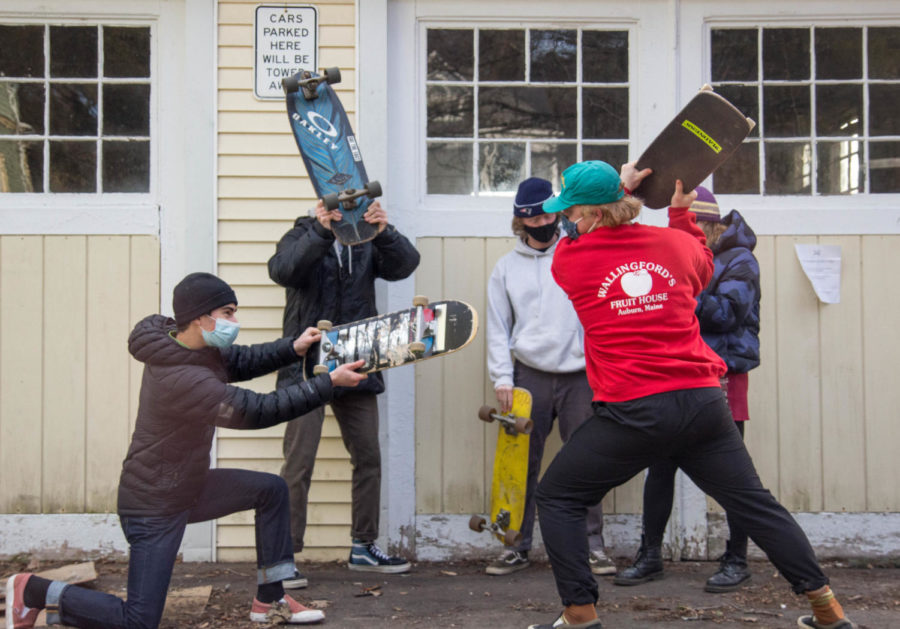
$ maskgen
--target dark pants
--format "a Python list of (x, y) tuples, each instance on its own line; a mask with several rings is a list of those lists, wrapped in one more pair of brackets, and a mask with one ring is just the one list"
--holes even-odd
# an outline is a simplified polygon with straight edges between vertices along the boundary
[(587, 508), (599, 502), (613, 488), (624, 483), (650, 465), (667, 459), (678, 466), (705, 492), (716, 500), (765, 553), (797, 593), (817, 589), (828, 583), (817, 562), (813, 551), (803, 531), (791, 516), (761, 484), (750, 457), (732, 420), (722, 390), (717, 387), (668, 392), (619, 403), (595, 403), (595, 415), (580, 427), (555, 458), (540, 483), (537, 492), (537, 503), (543, 537), (563, 604), (594, 604), (598, 598), (598, 588), (589, 566), (585, 524)]
[[(366, 542), (374, 541), (378, 537), (380, 508), (381, 462), (378, 429), (379, 420), (376, 395), (369, 393), (350, 393), (330, 402), (339, 426), (344, 445), (349, 453), (352, 467), (352, 511), (351, 534), (353, 538)], [(294, 552), (302, 552), (307, 521), (309, 490), (324, 419), (324, 406), (286, 423), (283, 445), (284, 462), (281, 473), (290, 490), (291, 531)]]
[(287, 487), (281, 478), (272, 474), (233, 469), (214, 469), (209, 472), (206, 484), (196, 504), (191, 510), (168, 516), (121, 517), (120, 522), (130, 547), (127, 602), (113, 595), (74, 586), (64, 586), (60, 593), (55, 581), (47, 597), (48, 606), (58, 603), (60, 619), (63, 625), (95, 629), (154, 629), (159, 625), (176, 556), (187, 524), (215, 519), (240, 511), (255, 509), (258, 583), (272, 583), (293, 576), (295, 569), (291, 547)]
[[(554, 420), (558, 418), (560, 436), (563, 442), (568, 441), (575, 429), (592, 415), (591, 401), (593, 396), (585, 371), (569, 373), (550, 373), (532, 368), (517, 361), (514, 366), (514, 381), (516, 386), (526, 389), (532, 394), (532, 414), (533, 428), (530, 436), (528, 469), (523, 520), (521, 527), (522, 539), (515, 550), (528, 551), (532, 547), (535, 516), (535, 493), (546, 441), (553, 428)], [(604, 546), (602, 534), (603, 524), (602, 506), (598, 503), (587, 511), (587, 529), (590, 550), (602, 550)]]
[[(644, 485), (643, 494), (643, 527), (645, 542), (648, 547), (661, 547), (665, 529), (672, 509), (674, 492), (674, 483), (677, 467), (672, 461), (667, 460), (650, 466)], [(748, 537), (727, 511), (726, 516), (729, 529), (728, 551), (746, 560)], [(734, 422), (743, 440), (745, 422)]]

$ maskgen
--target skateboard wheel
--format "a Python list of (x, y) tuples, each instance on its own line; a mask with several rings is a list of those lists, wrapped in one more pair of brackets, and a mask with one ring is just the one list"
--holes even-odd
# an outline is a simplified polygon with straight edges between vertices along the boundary
[(427, 307), (429, 303), (428, 297), (421, 295), (417, 295), (413, 297), (412, 303), (413, 307)]
[(324, 69), (323, 74), (328, 84), (335, 84), (341, 82), (341, 70), (337, 67), (332, 67)]
[(380, 182), (376, 181), (370, 181), (365, 184), (365, 188), (368, 196), (371, 198), (382, 196), (382, 188)]
[(471, 516), (469, 523), (469, 528), (474, 531), (478, 532), (482, 532), (485, 528), (486, 524), (486, 519), (476, 514)]
[(329, 372), (327, 365), (322, 364), (318, 364), (313, 367), (313, 375), (319, 375), (327, 373)]
[(478, 412), (478, 416), (481, 420), (489, 423), (494, 421), (493, 415), (497, 412), (495, 408), (485, 405), (480, 408)]
[(531, 419), (523, 417), (517, 417), (515, 420), (515, 429), (517, 433), (524, 434), (531, 434), (533, 427), (533, 422)]
[(328, 210), (334, 210), (339, 208), (340, 204), (337, 193), (331, 193), (322, 197), (323, 202)]
[(420, 341), (416, 341), (411, 343), (410, 343), (408, 347), (410, 352), (417, 354), (422, 354), (426, 351), (425, 343)]
[(316, 326), (320, 331), (324, 331), (326, 332), (331, 330), (333, 326), (332, 322), (329, 320), (319, 320)]
[(504, 532), (504, 543), (508, 546), (514, 546), (518, 545), (521, 540), (522, 534), (518, 531), (509, 529)]
[(298, 75), (295, 75), (282, 79), (282, 86), (285, 93), (294, 93), (298, 91), (299, 87)]

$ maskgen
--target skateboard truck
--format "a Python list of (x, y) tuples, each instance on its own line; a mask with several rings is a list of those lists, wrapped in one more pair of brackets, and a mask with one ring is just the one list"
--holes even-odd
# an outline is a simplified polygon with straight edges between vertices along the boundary
[(476, 514), (471, 516), (469, 523), (469, 528), (474, 531), (479, 532), (487, 530), (498, 536), (502, 537), (505, 545), (510, 546), (516, 546), (521, 540), (522, 536), (521, 532), (509, 528), (511, 521), (511, 514), (508, 510), (502, 509), (497, 514), (496, 521), (490, 523), (482, 516)]
[(322, 199), (327, 209), (332, 210), (343, 208), (349, 210), (355, 208), (359, 205), (359, 198), (365, 196), (373, 199), (382, 195), (382, 189), (379, 181), (370, 181), (365, 184), (365, 188), (361, 190), (350, 188), (343, 190), (338, 193), (332, 193), (324, 195)]
[(498, 413), (496, 409), (490, 406), (485, 405), (480, 408), (478, 414), (480, 420), (490, 423), (496, 420), (500, 422), (506, 433), (511, 435), (520, 434), (530, 434), (533, 428), (533, 422), (530, 418), (524, 417), (520, 417), (510, 414), (506, 415)]
[(424, 309), (429, 304), (427, 296), (418, 295), (413, 298), (413, 305), (416, 309), (415, 322), (415, 334), (414, 341), (410, 343), (408, 348), (411, 353), (420, 356), (426, 351), (426, 347), (423, 341), (427, 331), (431, 329), (431, 322), (427, 326), (424, 320)]
[(289, 94), (302, 90), (303, 95), (306, 100), (311, 100), (318, 97), (318, 87), (321, 82), (325, 82), (329, 84), (334, 84), (341, 81), (341, 73), (339, 68), (335, 67), (323, 69), (321, 76), (313, 76), (310, 71), (304, 70), (282, 80), (282, 86), (284, 91)]

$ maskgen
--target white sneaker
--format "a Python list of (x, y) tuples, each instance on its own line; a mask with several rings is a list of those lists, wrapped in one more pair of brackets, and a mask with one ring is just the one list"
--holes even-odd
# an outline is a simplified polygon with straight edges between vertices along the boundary
[(589, 561), (592, 573), (598, 575), (612, 575), (616, 573), (617, 569), (615, 564), (605, 553), (603, 549), (595, 549), (590, 552)]

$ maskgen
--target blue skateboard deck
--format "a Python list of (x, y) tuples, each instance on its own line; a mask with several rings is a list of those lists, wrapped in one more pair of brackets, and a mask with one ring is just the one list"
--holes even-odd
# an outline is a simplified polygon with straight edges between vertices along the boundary
[(332, 229), (340, 243), (350, 245), (372, 240), (377, 234), (377, 226), (368, 223), (362, 218), (373, 199), (382, 193), (376, 181), (370, 184), (356, 138), (341, 102), (329, 84), (340, 80), (340, 72), (335, 68), (320, 75), (312, 72), (302, 72), (283, 82), (290, 125), (308, 174), (317, 196), (325, 201), (329, 209), (341, 209), (342, 220), (332, 222)]

